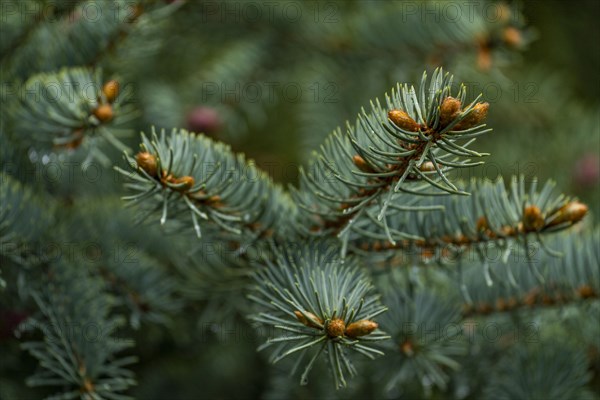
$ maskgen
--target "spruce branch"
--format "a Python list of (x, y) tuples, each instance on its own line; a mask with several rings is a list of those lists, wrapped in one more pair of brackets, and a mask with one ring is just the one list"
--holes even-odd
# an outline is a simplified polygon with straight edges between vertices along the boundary
[[(486, 248), (494, 244), (505, 250), (504, 259), (508, 259), (516, 245), (525, 245), (525, 237), (529, 237), (528, 243), (537, 242), (544, 244), (544, 237), (579, 224), (587, 213), (587, 206), (568, 196), (556, 192), (554, 181), (548, 181), (538, 191), (538, 181), (534, 178), (528, 186), (524, 176), (512, 176), (508, 188), (501, 177), (494, 182), (486, 179), (472, 179), (465, 190), (473, 194), (469, 197), (455, 196), (431, 197), (417, 200), (414, 196), (406, 195), (395, 198), (391, 204), (388, 219), (389, 230), (396, 241), (395, 245), (386, 241), (386, 235), (382, 232), (383, 224), (376, 219), (377, 208), (373, 207), (367, 213), (367, 218), (355, 224), (350, 240), (349, 250), (367, 257), (373, 252), (419, 251), (424, 259), (441, 262), (445, 259), (455, 259), (468, 249)], [(423, 211), (405, 212), (408, 207), (416, 208), (421, 207)], [(552, 254), (558, 255), (549, 245), (542, 248)]]
[[(36, 23), (31, 23), (24, 34), (12, 42), (13, 50), (0, 60), (4, 77), (24, 80), (37, 73), (53, 71), (63, 67), (73, 67), (80, 66), (95, 67), (106, 63), (106, 58), (122, 47), (132, 48), (123, 44), (133, 32), (132, 41), (137, 45), (141, 44), (135, 36), (143, 36), (146, 41), (142, 47), (148, 53), (151, 48), (156, 49), (156, 38), (151, 38), (146, 34), (155, 25), (181, 6), (181, 1), (166, 5), (154, 2), (119, 0), (95, 0), (81, 1), (77, 0), (66, 4), (51, 2), (47, 4), (26, 4), (30, 10), (42, 10)], [(89, 18), (88, 13), (91, 8), (97, 12), (96, 18)], [(28, 20), (20, 13), (16, 13), (16, 17), (21, 20)]]
[(527, 399), (579, 399), (594, 398), (586, 386), (592, 376), (589, 372), (586, 354), (581, 350), (557, 340), (548, 340), (526, 346), (521, 344), (512, 349), (504, 355), (493, 372), (484, 391), (484, 397), (505, 400), (520, 398)]
[[(1, 40), (0, 64), (6, 58), (10, 56), (27, 41), (30, 36), (35, 30), (40, 23), (44, 21), (46, 17), (53, 17), (55, 13), (55, 7), (51, 6), (47, 10), (40, 7), (30, 20), (24, 18), (18, 13), (9, 13), (3, 14), (3, 24), (1, 29), (0, 42)], [(13, 8), (16, 9), (20, 2), (14, 0), (3, 1), (3, 6), (7, 9)], [(34, 1), (27, 1), (20, 4), (25, 3), (28, 7)]]
[(262, 247), (256, 247), (254, 254), (240, 253), (238, 243), (234, 242), (214, 241), (210, 234), (198, 241), (194, 251), (186, 257), (181, 257), (175, 262), (176, 266), (182, 277), (180, 292), (187, 299), (202, 304), (202, 310), (199, 319), (211, 323), (220, 323), (230, 320), (236, 315), (244, 315), (250, 312), (248, 302), (245, 296), (247, 290), (253, 283), (252, 276), (253, 270), (250, 261), (255, 260), (264, 255)]
[[(89, 61), (88, 65), (92, 67), (96, 66), (105, 56), (112, 53), (120, 42), (126, 39), (128, 35), (132, 30), (131, 25), (136, 23), (144, 11), (143, 2), (138, 2), (136, 3), (125, 3), (127, 6), (126, 11), (127, 15), (111, 35), (103, 49), (95, 54), (92, 60)], [(122, 4), (114, 3), (118, 6)]]
[(493, 286), (489, 285), (477, 266), (466, 271), (464, 284), (467, 296), (464, 300), (463, 316), (480, 315), (488, 315), (495, 312), (507, 312), (542, 307), (559, 306), (570, 303), (597, 299), (600, 294), (600, 229), (591, 231), (587, 230), (571, 234), (563, 233), (552, 238), (549, 242), (550, 247), (560, 250), (561, 256), (557, 256), (541, 251), (539, 246), (532, 246), (517, 252), (504, 263), (500, 260), (489, 260), (491, 274), (495, 277)]
[(132, 93), (131, 88), (119, 89), (120, 85), (114, 80), (103, 81), (101, 70), (85, 68), (63, 68), (59, 72), (38, 74), (30, 78), (24, 85), (23, 91), (10, 102), (7, 114), (13, 137), (17, 142), (31, 144), (36, 148), (59, 150), (72, 150), (83, 147), (88, 155), (86, 160), (97, 159), (107, 165), (108, 159), (100, 149), (99, 140), (107, 142), (119, 149), (124, 150), (128, 148), (117, 138), (129, 135), (131, 131), (125, 125), (138, 116), (130, 99)]
[(158, 212), (161, 224), (165, 224), (169, 218), (176, 220), (185, 229), (191, 225), (197, 236), (201, 236), (200, 220), (210, 220), (217, 229), (232, 234), (240, 239), (253, 240), (274, 236), (283, 237), (294, 229), (291, 223), (295, 216), (295, 207), (284, 192), (250, 161), (246, 161), (242, 155), (232, 153), (229, 146), (215, 142), (203, 135), (174, 130), (167, 136), (163, 130), (159, 136), (153, 131), (151, 138), (142, 135), (141, 151), (134, 158), (125, 154), (131, 172), (117, 168), (129, 182), (126, 186), (135, 193), (123, 199), (145, 206), (146, 216)]
[[(469, 104), (465, 104), (466, 94), (465, 86), (461, 86), (456, 98), (451, 96), (452, 76), (439, 69), (434, 72), (429, 84), (425, 73), (419, 90), (407, 85), (399, 85), (386, 100), (385, 108), (377, 101), (371, 104), (371, 114), (363, 110), (355, 126), (348, 125), (346, 134), (342, 134), (339, 129), (332, 134), (311, 161), (308, 171), (301, 169), (300, 188), (292, 192), (303, 211), (309, 227), (304, 232), (309, 235), (324, 236), (335, 234), (343, 240), (343, 252), (353, 225), (362, 219), (371, 205), (378, 204), (377, 221), (381, 221), (388, 241), (393, 244), (397, 243), (387, 224), (387, 216), (395, 194), (402, 192), (418, 195), (469, 194), (457, 188), (446, 176), (451, 169), (469, 167), (474, 164), (460, 159), (464, 157), (480, 157), (484, 155), (467, 148), (477, 137), (489, 131), (482, 122), (487, 114), (488, 104), (478, 102), (479, 97)], [(422, 178), (420, 182), (412, 182), (416, 177)]]
[(446, 300), (421, 290), (413, 296), (409, 296), (400, 291), (391, 291), (384, 296), (384, 302), (389, 306), (389, 311), (381, 318), (382, 328), (392, 335), (392, 340), (385, 343), (386, 355), (381, 362), (386, 366), (380, 369), (386, 382), (386, 391), (391, 391), (397, 386), (401, 386), (416, 379), (425, 387), (433, 385), (443, 390), (447, 387), (450, 377), (447, 370), (457, 370), (461, 367), (457, 358), (466, 354), (467, 350), (466, 342), (461, 338), (461, 329), (459, 325), (461, 317), (459, 308)]
[[(0, 175), (0, 258), (4, 261), (27, 267), (38, 264), (42, 261), (45, 255), (39, 254), (38, 245), (43, 239), (55, 220), (52, 216), (56, 206), (53, 202), (44, 202), (33, 192), (3, 171)], [(0, 289), (4, 289), (6, 285), (0, 274)], [(3, 262), (3, 267), (7, 266)]]
[(79, 398), (88, 400), (105, 398), (110, 399), (125, 399), (130, 398), (119, 393), (135, 384), (133, 373), (124, 367), (136, 361), (135, 357), (128, 357), (117, 356), (120, 351), (132, 346), (132, 342), (116, 335), (116, 330), (124, 324), (124, 319), (110, 315), (114, 300), (106, 293), (104, 284), (99, 278), (88, 275), (85, 269), (64, 262), (51, 267), (48, 272), (49, 282), (39, 288), (31, 288), (30, 292), (39, 310), (39, 316), (32, 317), (21, 326), (21, 332), (40, 329), (43, 334), (43, 341), (30, 341), (23, 343), (22, 347), (38, 360), (41, 369), (26, 381), (31, 386), (58, 386), (62, 388), (60, 393), (50, 398)]
[(250, 317), (255, 321), (272, 329), (274, 334), (260, 349), (270, 347), (274, 348), (270, 358), (273, 364), (293, 354), (299, 362), (306, 356), (310, 357), (301, 376), (301, 384), (307, 384), (308, 375), (317, 359), (327, 356), (336, 388), (346, 386), (345, 374), (355, 375), (356, 371), (346, 351), (354, 351), (371, 359), (384, 354), (371, 343), (390, 338), (379, 330), (374, 318), (387, 310), (381, 306), (366, 275), (358, 269), (356, 261), (350, 258), (343, 263), (339, 256), (337, 246), (325, 243), (312, 242), (299, 248), (291, 245), (276, 250), (275, 261), (266, 260), (267, 266), (255, 273), (256, 289), (248, 297), (256, 303), (261, 312)]
[[(115, 302), (122, 307), (119, 311), (128, 312), (130, 325), (135, 329), (139, 329), (143, 324), (167, 324), (176, 313), (180, 311), (182, 303), (179, 297), (179, 282), (161, 258), (166, 254), (175, 259), (177, 252), (169, 249), (170, 245), (157, 230), (147, 229), (141, 231), (133, 222), (133, 218), (118, 199), (110, 198), (101, 198), (79, 203), (73, 207), (71, 217), (63, 219), (64, 223), (58, 230), (63, 242), (70, 243), (78, 243), (85, 237), (85, 248), (90, 250), (78, 258), (90, 262), (90, 273), (103, 279), (107, 291), (114, 295)], [(103, 226), (102, 231), (97, 228)]]

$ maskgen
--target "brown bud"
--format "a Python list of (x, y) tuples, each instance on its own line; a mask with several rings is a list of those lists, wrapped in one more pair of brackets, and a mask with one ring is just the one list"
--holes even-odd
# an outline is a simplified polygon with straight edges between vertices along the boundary
[(487, 220), (485, 216), (482, 216), (478, 218), (476, 225), (476, 230), (479, 232), (485, 231), (489, 229), (489, 225)]
[(112, 106), (108, 104), (100, 104), (94, 111), (93, 109), (93, 114), (99, 121), (104, 123), (112, 120), (114, 116), (114, 114)]
[(143, 12), (144, 11), (143, 6), (142, 4), (138, 3), (136, 5), (135, 3), (131, 11), (128, 16), (128, 20), (131, 22), (135, 21)]
[(328, 336), (333, 337), (343, 336), (345, 331), (345, 324), (343, 320), (339, 319), (335, 318), (337, 319), (330, 320), (328, 324), (326, 325), (326, 329)]
[(82, 143), (84, 138), (83, 131), (84, 133), (84, 129), (78, 129), (74, 131), (73, 132), (74, 139), (71, 141), (63, 145), (58, 145), (55, 147), (62, 147), (68, 149), (75, 149), (79, 147)]
[(532, 205), (524, 208), (523, 219), (523, 227), (526, 232), (537, 231), (544, 227), (544, 218), (538, 206)]
[(320, 329), (320, 327), (315, 323), (318, 322), (321, 324), (323, 323), (322, 319), (313, 314), (309, 312), (305, 312), (305, 314), (310, 318), (306, 318), (300, 311), (294, 311), (294, 313), (297, 319), (303, 324), (309, 327)]
[(171, 183), (177, 185), (182, 185), (174, 190), (176, 190), (181, 192), (185, 192), (191, 189), (194, 185), (195, 181), (193, 177), (189, 176), (182, 176), (184, 177), (177, 178), (171, 181)]
[(401, 344), (400, 348), (403, 353), (407, 356), (410, 357), (413, 355), (414, 355), (414, 348), (410, 340), (406, 340)]
[(409, 131), (415, 132), (419, 130), (420, 126), (417, 122), (408, 115), (404, 110), (395, 109), (388, 112), (388, 118), (397, 126), (402, 129)]
[(431, 248), (422, 248), (421, 251), (421, 257), (425, 260), (427, 260), (433, 258), (434, 254), (434, 250)]
[(458, 99), (449, 96), (444, 99), (440, 107), (440, 124), (442, 128), (446, 126), (455, 119), (459, 115), (462, 104)]
[(517, 307), (518, 306), (518, 302), (516, 298), (515, 297), (511, 297), (507, 300), (506, 307), (507, 305), (507, 309), (513, 309)]
[(537, 303), (538, 299), (539, 290), (537, 288), (533, 288), (525, 295), (523, 299), (523, 303), (531, 307), (535, 305)]
[(435, 171), (435, 167), (433, 163), (434, 162), (429, 161), (423, 162), (419, 168), (420, 171), (425, 172), (430, 172)]
[(517, 28), (510, 26), (504, 29), (503, 35), (503, 39), (505, 43), (509, 46), (514, 48), (518, 48), (522, 43), (522, 37), (521, 33)]
[(577, 290), (577, 292), (580, 297), (585, 299), (595, 297), (595, 292), (593, 288), (589, 285), (587, 284), (582, 284)]
[(156, 157), (152, 154), (148, 152), (141, 152), (136, 155), (136, 161), (139, 167), (148, 173), (150, 176), (155, 177), (157, 173), (157, 161)]
[(479, 50), (477, 60), (477, 65), (480, 70), (484, 71), (488, 71), (491, 69), (492, 65), (491, 51), (490, 50), (487, 46), (482, 46)]
[(481, 314), (487, 315), (488, 314), (492, 312), (493, 310), (492, 306), (488, 303), (486, 302), (482, 302), (478, 304), (477, 311)]
[(115, 100), (119, 93), (120, 86), (118, 82), (115, 80), (110, 80), (103, 85), (102, 91), (108, 102), (111, 103)]
[(211, 204), (218, 205), (216, 204), (221, 204), (221, 197), (218, 195), (215, 195), (211, 196), (206, 199), (206, 203)]
[(506, 225), (507, 226), (502, 226), (500, 230), (504, 236), (514, 236), (516, 232), (514, 227), (513, 227)]
[(376, 322), (369, 320), (361, 320), (352, 323), (348, 325), (345, 331), (346, 335), (350, 337), (356, 337), (368, 335), (376, 329), (377, 329), (378, 325)]
[(505, 311), (509, 308), (508, 307), (506, 300), (504, 298), (500, 297), (501, 298), (497, 298), (496, 301), (495, 307), (497, 311)]
[(354, 155), (352, 160), (356, 167), (362, 171), (367, 173), (371, 173), (375, 172), (371, 166), (366, 162), (362, 156), (358, 155)]
[(584, 204), (577, 201), (573, 201), (566, 204), (557, 211), (554, 215), (555, 216), (548, 224), (548, 226), (554, 226), (562, 223), (569, 222), (572, 224), (579, 222), (586, 215), (588, 211), (588, 207)]
[(489, 107), (489, 103), (486, 102), (482, 103), (477, 103), (464, 119), (454, 126), (453, 130), (465, 130), (477, 125), (483, 122), (487, 116), (488, 111)]
[(545, 293), (542, 296), (542, 304), (547, 305), (552, 305), (555, 303), (555, 299), (550, 296), (549, 294)]
[(95, 389), (94, 385), (91, 380), (87, 377), (85, 377), (84, 381), (81, 386), (80, 388), (80, 392), (83, 393), (91, 393), (95, 391)]

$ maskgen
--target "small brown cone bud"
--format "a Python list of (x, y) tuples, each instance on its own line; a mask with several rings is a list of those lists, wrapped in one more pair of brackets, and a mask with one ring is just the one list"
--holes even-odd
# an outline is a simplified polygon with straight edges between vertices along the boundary
[(554, 298), (553, 298), (548, 294), (544, 293), (542, 296), (542, 304), (547, 305), (553, 305), (555, 302)]
[(310, 319), (305, 317), (300, 311), (294, 311), (294, 313), (297, 319), (303, 324), (309, 327), (315, 328), (319, 329), (319, 326), (313, 321), (317, 321), (322, 324), (322, 319), (321, 319), (315, 315), (309, 312), (305, 312), (306, 315), (310, 317)]
[(491, 51), (486, 47), (481, 47), (479, 50), (477, 60), (477, 65), (480, 70), (484, 71), (488, 71), (491, 69), (492, 65)]
[(523, 303), (531, 307), (533, 306), (537, 303), (538, 299), (538, 293), (539, 291), (535, 288), (531, 290), (524, 296), (523, 301)]
[(93, 114), (99, 121), (104, 123), (112, 120), (114, 116), (114, 114), (112, 106), (108, 104), (100, 104), (94, 111), (93, 109)]
[(518, 306), (518, 302), (516, 298), (514, 297), (510, 297), (507, 302), (507, 304), (506, 304), (508, 309), (513, 309), (517, 307)]
[(478, 218), (476, 225), (476, 229), (478, 232), (482, 232), (487, 230), (489, 229), (489, 225), (487, 220), (485, 216), (482, 216)]
[(72, 141), (67, 143), (61, 147), (63, 147), (69, 149), (75, 149), (79, 147), (82, 143), (84, 138), (83, 132), (85, 131), (82, 129), (78, 129), (73, 132), (73, 136), (75, 137)]
[(102, 91), (108, 102), (111, 103), (115, 100), (119, 93), (120, 86), (118, 82), (115, 80), (110, 80), (103, 85)]
[(585, 299), (595, 297), (595, 292), (593, 288), (589, 285), (587, 284), (582, 284), (577, 290), (577, 292), (580, 297)]
[(80, 388), (80, 392), (83, 393), (92, 393), (96, 390), (95, 389), (94, 385), (90, 379), (86, 377)]
[(152, 154), (148, 152), (141, 152), (136, 155), (136, 161), (139, 167), (149, 174), (150, 176), (155, 177), (157, 173), (157, 161), (156, 157)]
[(132, 7), (131, 13), (130, 11), (127, 19), (131, 22), (135, 21), (143, 12), (143, 5), (138, 3)]
[(503, 39), (505, 43), (509, 46), (514, 48), (518, 48), (522, 43), (522, 36), (520, 31), (517, 28), (510, 26), (506, 28), (505, 29), (503, 33)]
[(337, 319), (330, 320), (326, 327), (326, 331), (328, 335), (328, 336), (333, 337), (343, 336), (345, 331), (345, 324), (343, 320), (339, 319), (335, 318)]
[(352, 160), (356, 167), (362, 171), (367, 173), (371, 173), (375, 172), (371, 166), (366, 162), (362, 156), (358, 155), (354, 155)]
[(501, 298), (497, 298), (496, 301), (495, 307), (497, 311), (505, 311), (509, 308), (508, 307), (507, 303), (504, 298), (500, 297)]
[(465, 118), (455, 126), (454, 126), (453, 130), (465, 130), (477, 125), (483, 122), (487, 116), (488, 111), (489, 107), (489, 103), (485, 102), (483, 103), (477, 103)]
[(425, 161), (427, 162), (422, 163), (420, 167), (419, 168), (420, 171), (425, 172), (432, 172), (436, 170), (434, 165), (433, 162), (429, 161)]
[(350, 337), (356, 337), (368, 335), (376, 329), (377, 329), (378, 325), (376, 322), (368, 320), (361, 320), (352, 323), (348, 325), (345, 331), (346, 335)]
[(172, 180), (171, 184), (172, 183), (176, 185), (183, 185), (175, 190), (182, 192), (185, 192), (191, 189), (194, 185), (195, 181), (193, 177), (189, 176), (185, 176)]
[(221, 197), (218, 195), (214, 195), (207, 198), (206, 201), (209, 204), (216, 205), (221, 204)]
[(400, 347), (402, 352), (407, 356), (410, 357), (414, 355), (414, 348), (410, 340), (407, 340), (403, 342)]
[(537, 231), (544, 227), (544, 218), (538, 206), (533, 205), (525, 208), (523, 216), (523, 226), (525, 231), (528, 232), (533, 231)]
[(409, 131), (415, 132), (419, 130), (420, 126), (417, 122), (412, 119), (404, 110), (395, 109), (388, 112), (388, 117), (395, 125), (404, 130)]
[(447, 126), (451, 122), (459, 115), (462, 104), (458, 99), (449, 96), (444, 99), (440, 107), (440, 124), (442, 128)]
[(514, 236), (516, 232), (515, 230), (516, 229), (512, 227), (507, 225), (508, 226), (503, 226), (501, 227), (501, 231), (504, 236)]
[(489, 314), (493, 311), (493, 307), (488, 303), (486, 302), (482, 302), (478, 304), (477, 311), (481, 314), (485, 315)]
[(577, 201), (573, 201), (568, 203), (559, 209), (556, 213), (556, 217), (549, 222), (547, 226), (554, 226), (562, 223), (569, 222), (572, 224), (579, 222), (586, 215), (588, 211), (588, 207), (584, 204)]

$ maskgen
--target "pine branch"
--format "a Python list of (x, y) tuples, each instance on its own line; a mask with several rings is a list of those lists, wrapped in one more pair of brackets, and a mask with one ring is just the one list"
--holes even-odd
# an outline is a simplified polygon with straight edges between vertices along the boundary
[[(345, 249), (352, 226), (363, 217), (369, 206), (377, 202), (379, 209), (377, 220), (382, 222), (387, 239), (392, 244), (396, 243), (387, 224), (387, 215), (395, 193), (404, 192), (422, 195), (439, 194), (468, 194), (455, 186), (446, 176), (449, 170), (472, 166), (466, 161), (448, 162), (447, 157), (484, 156), (467, 148), (476, 137), (489, 131), (481, 122), (485, 119), (489, 104), (475, 101), (464, 107), (466, 93), (463, 85), (455, 98), (451, 96), (452, 76), (440, 70), (435, 71), (428, 86), (425, 73), (418, 91), (407, 85), (399, 86), (390, 96), (386, 96), (386, 111), (377, 100), (369, 115), (363, 110), (355, 127), (349, 125), (344, 136), (340, 130), (333, 133), (314, 157), (308, 171), (301, 170), (299, 189), (294, 191), (294, 197), (304, 211), (310, 229), (305, 229), (306, 234), (321, 236), (336, 234), (343, 239)], [(410, 180), (411, 175), (422, 178), (425, 183), (413, 184)]]
[(316, 360), (327, 354), (336, 389), (346, 385), (345, 374), (355, 375), (356, 371), (345, 350), (362, 354), (371, 359), (384, 353), (372, 346), (372, 342), (388, 339), (386, 335), (377, 329), (378, 324), (372, 319), (387, 310), (380, 304), (367, 277), (357, 267), (356, 261), (350, 258), (342, 262), (338, 255), (337, 246), (324, 243), (312, 243), (299, 248), (291, 246), (276, 250), (276, 261), (267, 261), (267, 266), (255, 273), (256, 289), (249, 297), (263, 311), (251, 317), (257, 323), (273, 328), (273, 334), (261, 348), (274, 347), (270, 360), (275, 363), (293, 354), (298, 361), (292, 374), (306, 355), (310, 357), (301, 376), (301, 384), (307, 384), (309, 374)]

